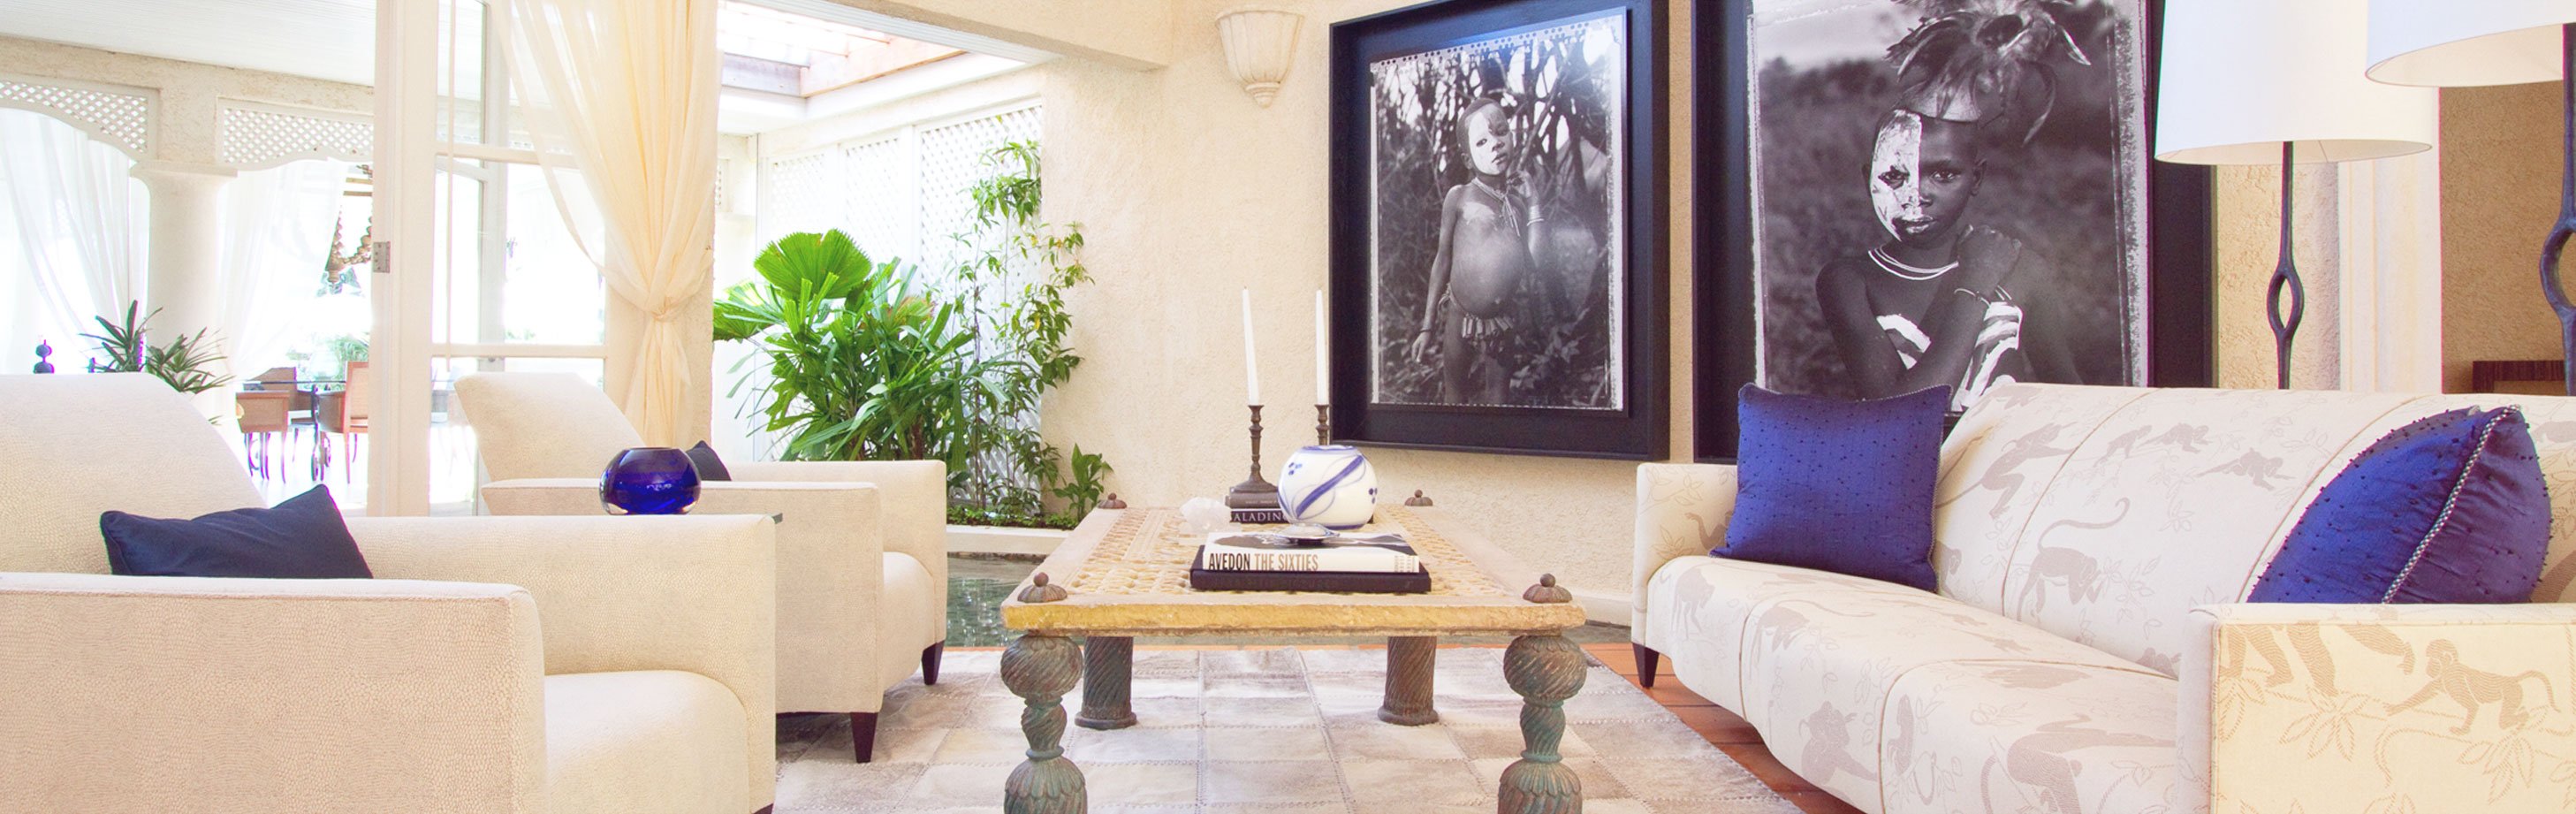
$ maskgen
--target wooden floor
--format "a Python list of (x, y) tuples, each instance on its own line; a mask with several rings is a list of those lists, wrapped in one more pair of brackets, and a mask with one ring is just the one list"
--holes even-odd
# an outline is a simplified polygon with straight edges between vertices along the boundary
[(1631, 646), (1624, 643), (1583, 645), (1586, 651), (1677, 715), (1686, 724), (1761, 779), (1765, 784), (1811, 814), (1857, 814), (1860, 810), (1812, 786), (1785, 767), (1762, 742), (1758, 733), (1742, 718), (1683, 687), (1671, 672), (1671, 661), (1665, 658), (1659, 666), (1657, 686), (1649, 689), (1642, 686)]

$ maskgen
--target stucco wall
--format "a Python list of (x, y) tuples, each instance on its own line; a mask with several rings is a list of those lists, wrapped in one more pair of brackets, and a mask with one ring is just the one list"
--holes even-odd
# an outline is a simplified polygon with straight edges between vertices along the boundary
[(2559, 359), (2559, 325), (2544, 300), (2536, 277), (2540, 246), (2556, 216), (2560, 187), (2560, 84), (2550, 83), (2499, 87), (2445, 89), (2442, 98), (2443, 274), (2443, 373), (2445, 391), (2460, 392), (2468, 389), (2470, 363), (2475, 360)]
[(140, 56), (11, 37), (0, 37), (0, 73), (39, 78), (62, 78), (158, 90), (156, 159), (197, 164), (217, 164), (221, 150), (217, 108), (220, 99), (244, 100), (364, 115), (373, 111), (371, 88), (287, 75)]
[[(2268, 389), (2277, 386), (2276, 342), (2265, 313), (2266, 289), (2279, 257), (2280, 169), (2276, 166), (2217, 167), (2212, 206), (2215, 252), (2213, 286), (2217, 383), (2220, 387)], [(2335, 389), (2339, 383), (2340, 345), (2339, 304), (2340, 262), (2337, 169), (2333, 164), (2302, 165), (2293, 171), (2293, 250), (2306, 298), (2304, 316), (2293, 338), (2292, 386), (2307, 389)]]
[[(1051, 220), (1082, 222), (1089, 240), (1085, 260), (1099, 281), (1073, 295), (1075, 344), (1088, 360), (1079, 374), (1044, 406), (1044, 420), (1055, 443), (1103, 453), (1117, 468), (1112, 487), (1134, 504), (1166, 504), (1220, 492), (1245, 476), (1245, 423), (1237, 291), (1249, 286), (1259, 307), (1261, 375), (1267, 410), (1264, 460), (1273, 478), (1283, 457), (1313, 437), (1311, 301), (1327, 274), (1327, 25), (1407, 4), (1401, 0), (1327, 0), (1284, 4), (1306, 16), (1287, 83), (1270, 108), (1256, 107), (1226, 71), (1212, 23), (1229, 2), (1187, 0), (1173, 4), (1170, 66), (1142, 73), (1077, 59), (1046, 66), (1046, 200)], [(1371, 450), (1384, 490), (1402, 495), (1419, 488), (1528, 561), (1591, 597), (1626, 595), (1634, 463), (1396, 450)], [(1687, 145), (1688, 54), (1676, 44), (1665, 80), (1674, 145)], [(1673, 196), (1671, 258), (1691, 257), (1686, 196)], [(1672, 449), (1690, 448), (1688, 387), (1676, 382)], [(1689, 335), (1687, 273), (1673, 273), (1672, 330)], [(1676, 148), (1667, 190), (1686, 190), (1689, 157)], [(1691, 3), (1674, 3), (1666, 30), (1686, 33)], [(1687, 370), (1689, 350), (1676, 342), (1675, 370)]]

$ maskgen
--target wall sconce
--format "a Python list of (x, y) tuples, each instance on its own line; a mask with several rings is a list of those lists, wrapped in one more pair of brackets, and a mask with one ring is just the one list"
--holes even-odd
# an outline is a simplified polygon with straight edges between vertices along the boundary
[(1217, 19), (1218, 34), (1230, 71), (1257, 104), (1266, 108), (1278, 92), (1294, 59), (1296, 40), (1303, 16), (1292, 12), (1265, 8), (1244, 8), (1225, 13)]

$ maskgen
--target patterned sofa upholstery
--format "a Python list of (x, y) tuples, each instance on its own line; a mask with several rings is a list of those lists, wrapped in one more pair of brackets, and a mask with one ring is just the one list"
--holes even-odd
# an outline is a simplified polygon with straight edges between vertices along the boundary
[[(2576, 555), (2576, 398), (2013, 385), (1993, 392), (1963, 419), (1943, 447), (1936, 516), (1938, 594), (1835, 574), (1711, 558), (1736, 500), (1731, 466), (1646, 464), (1639, 471), (1633, 638), (1643, 653), (1666, 654), (1684, 685), (1743, 715), (1790, 769), (1856, 807), (1877, 814), (1948, 812), (2212, 812), (2248, 814), (2576, 810)], [(2534, 604), (2489, 606), (2247, 604), (2245, 596), (2302, 511), (2344, 462), (2387, 431), (2436, 411), (2517, 402), (2529, 417), (2553, 500), (2553, 545)]]

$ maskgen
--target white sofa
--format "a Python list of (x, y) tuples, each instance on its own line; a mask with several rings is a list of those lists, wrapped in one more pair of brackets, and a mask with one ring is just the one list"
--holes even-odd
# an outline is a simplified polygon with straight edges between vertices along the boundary
[[(741, 461), (725, 464), (734, 481), (705, 483), (693, 514), (745, 513), (777, 516), (777, 710), (850, 714), (855, 760), (868, 763), (884, 693), (921, 668), (925, 683), (935, 683), (946, 634), (946, 467), (937, 461), (800, 462)], [(618, 452), (645, 443), (604, 392), (572, 375), (547, 373), (480, 373), (462, 377), (455, 385), (491, 480), (479, 492), (492, 515), (598, 515), (600, 474)]]
[(9, 503), (0, 532), (0, 811), (373, 812), (643, 812), (741, 814), (770, 806), (774, 784), (773, 530), (765, 517), (579, 518), (346, 518), (376, 580), (288, 580), (110, 576), (98, 519), (104, 509), (175, 518), (265, 504), (238, 460), (185, 398), (144, 374), (0, 376), (0, 492)]
[[(1822, 572), (1712, 558), (1736, 500), (1733, 466), (1648, 464), (1639, 471), (1633, 634), (1642, 661), (1666, 655), (1684, 686), (1746, 717), (1784, 764), (1815, 785), (1872, 814), (1976, 812), (2285, 814), (2576, 811), (2576, 604), (2576, 420), (2576, 398), (2193, 390), (2013, 385), (1984, 398), (1943, 444), (1936, 516), (1938, 594)], [(2242, 601), (2306, 505), (2351, 456), (2392, 428), (2441, 410), (2508, 401), (2525, 409), (2550, 487), (2554, 542), (2534, 604), (2473, 606), (2248, 604)]]

